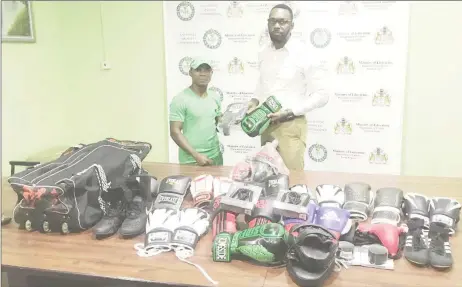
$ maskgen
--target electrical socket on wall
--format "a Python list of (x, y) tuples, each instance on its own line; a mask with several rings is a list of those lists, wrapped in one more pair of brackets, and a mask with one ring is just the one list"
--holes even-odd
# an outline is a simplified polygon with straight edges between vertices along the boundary
[(104, 70), (109, 70), (111, 69), (111, 65), (110, 65), (109, 61), (102, 61), (101, 64), (101, 69)]

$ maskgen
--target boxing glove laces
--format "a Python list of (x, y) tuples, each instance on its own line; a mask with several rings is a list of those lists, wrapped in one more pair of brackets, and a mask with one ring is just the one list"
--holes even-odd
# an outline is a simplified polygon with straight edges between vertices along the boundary
[(194, 255), (194, 250), (200, 238), (206, 234), (208, 230), (210, 222), (209, 214), (205, 210), (198, 208), (185, 208), (180, 211), (178, 217), (178, 222), (175, 229), (174, 228), (172, 239), (170, 245), (175, 252), (176, 257), (182, 261), (198, 268), (202, 274), (206, 277), (209, 282), (216, 285), (219, 282), (214, 281), (201, 266), (190, 261), (187, 259)]
[(171, 244), (174, 230), (178, 223), (178, 211), (171, 209), (158, 209), (151, 211), (146, 211), (148, 216), (146, 224), (145, 239), (144, 243), (136, 243), (134, 246), (138, 256), (143, 257), (150, 257), (165, 252), (171, 251), (172, 249)]

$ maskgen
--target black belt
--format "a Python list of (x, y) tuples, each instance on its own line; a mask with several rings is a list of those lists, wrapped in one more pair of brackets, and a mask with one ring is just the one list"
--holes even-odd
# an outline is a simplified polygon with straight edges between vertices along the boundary
[(301, 115), (297, 116), (293, 116), (284, 118), (278, 121), (281, 123), (290, 121), (294, 120), (298, 118), (303, 118), (304, 116), (305, 115)]

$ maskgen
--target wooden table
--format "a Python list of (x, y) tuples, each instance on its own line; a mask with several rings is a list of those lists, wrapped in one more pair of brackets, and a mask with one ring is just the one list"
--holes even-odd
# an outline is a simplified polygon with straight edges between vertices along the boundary
[[(107, 277), (118, 279), (130, 278), (139, 282), (144, 280), (175, 285), (184, 284), (199, 286), (207, 286), (211, 285), (194, 266), (181, 262), (171, 253), (149, 258), (141, 258), (136, 255), (132, 245), (138, 242), (143, 242), (143, 235), (131, 240), (123, 240), (116, 236), (100, 241), (92, 239), (91, 231), (65, 236), (54, 234), (31, 233), (18, 230), (17, 224), (13, 223), (2, 228), (2, 265), (17, 268), (31, 268), (42, 270)], [(455, 264), (452, 270), (448, 272), (435, 271), (431, 268), (418, 268), (411, 265), (403, 258), (395, 261), (395, 270), (391, 271), (356, 267), (352, 267), (332, 276), (325, 286), (379, 287), (404, 286), (434, 287), (441, 286), (462, 286), (462, 235), (458, 234), (451, 239), (453, 253)], [(363, 181), (369, 183), (375, 191), (379, 187), (394, 186), (402, 189), (406, 192), (416, 192), (431, 196), (433, 195), (446, 196), (462, 201), (462, 179), (448, 178), (414, 177), (318, 172), (293, 172), (290, 176), (290, 184), (305, 183), (311, 188), (323, 183), (337, 184), (341, 186), (350, 181)], [(211, 257), (211, 235), (209, 234), (199, 242), (191, 261), (202, 266), (213, 279), (220, 282), (219, 286), (247, 287), (252, 286), (270, 286), (275, 287), (296, 286), (288, 276), (284, 268), (274, 269), (255, 266), (245, 262), (234, 261), (230, 263), (213, 263)], [(152, 174), (160, 179), (169, 175), (181, 174), (193, 177), (202, 174), (207, 173), (217, 176), (228, 176), (229, 167), (201, 167), (183, 166), (172, 164), (144, 163), (144, 167)], [(12, 192), (8, 185), (4, 185), (3, 192)]]

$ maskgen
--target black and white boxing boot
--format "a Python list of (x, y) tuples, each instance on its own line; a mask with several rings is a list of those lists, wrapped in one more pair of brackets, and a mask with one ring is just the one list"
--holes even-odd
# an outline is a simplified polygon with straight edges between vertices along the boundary
[(418, 266), (427, 266), (429, 261), (428, 248), (428, 233), (430, 222), (429, 216), (430, 208), (430, 200), (424, 195), (416, 193), (407, 193), (404, 197), (404, 202), (403, 211), (407, 220), (408, 230), (406, 237), (405, 246), (403, 251), (405, 259)]
[(435, 222), (430, 224), (429, 239), (429, 257), (430, 265), (435, 268), (440, 269), (446, 269), (452, 267), (453, 263), (453, 260), (451, 248), (449, 241), (450, 233), (450, 228), (446, 225), (439, 222)]
[(419, 266), (424, 266), (428, 265), (429, 260), (428, 243), (428, 228), (425, 227), (425, 223), (423, 219), (418, 218), (414, 218), (407, 221), (409, 222), (407, 223), (409, 230), (406, 236), (406, 240), (403, 253), (405, 258), (412, 263)]

